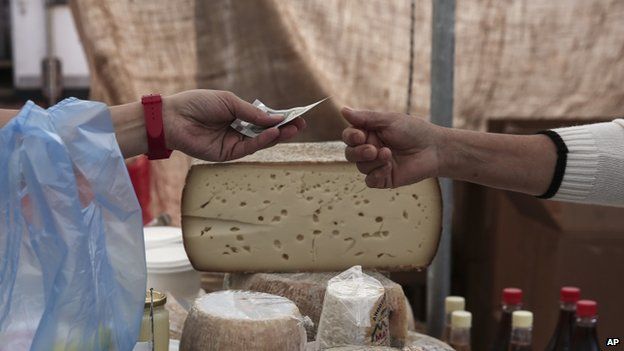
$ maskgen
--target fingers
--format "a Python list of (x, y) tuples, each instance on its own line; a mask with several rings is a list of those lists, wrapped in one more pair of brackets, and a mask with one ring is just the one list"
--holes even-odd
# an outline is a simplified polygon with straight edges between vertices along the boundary
[(365, 143), (367, 137), (365, 132), (359, 129), (348, 127), (343, 130), (342, 134), (342, 138), (345, 143), (350, 146), (355, 146), (360, 145)]
[(364, 144), (365, 145), (360, 145), (353, 147), (348, 146), (345, 150), (345, 156), (348, 162), (363, 162), (372, 161), (376, 159), (378, 155), (378, 149), (372, 145)]
[(385, 165), (390, 162), (392, 156), (390, 149), (386, 148), (382, 148), (377, 152), (377, 156), (375, 159), (366, 161), (356, 161), (356, 165), (359, 171), (364, 174), (368, 174), (374, 170), (379, 168)]
[[(280, 142), (286, 141), (294, 137), (307, 126), (305, 122), (302, 118), (298, 118), (293, 121), (279, 128), (271, 128), (267, 129), (254, 138), (245, 137), (235, 143), (229, 156), (226, 160), (240, 158), (250, 154), (252, 154), (259, 150), (273, 146)], [(240, 137), (237, 133), (232, 131), (236, 137)]]
[(357, 128), (368, 130), (373, 130), (388, 126), (401, 115), (390, 113), (386, 113), (364, 110), (355, 110), (345, 107), (341, 111), (344, 118), (352, 125)]
[(238, 142), (232, 147), (232, 151), (228, 159), (237, 159), (253, 153), (264, 148), (268, 147), (277, 142), (280, 132), (277, 128), (270, 128), (265, 130), (260, 134), (254, 138), (244, 138)]
[(259, 126), (269, 127), (275, 125), (283, 120), (283, 116), (279, 115), (270, 115), (260, 110), (251, 104), (241, 99), (233, 93), (228, 92), (224, 92), (223, 97), (228, 107), (234, 116), (235, 117)]
[(392, 179), (392, 164), (389, 162), (383, 166), (372, 171), (366, 176), (365, 181), (368, 187), (375, 188), (393, 188)]

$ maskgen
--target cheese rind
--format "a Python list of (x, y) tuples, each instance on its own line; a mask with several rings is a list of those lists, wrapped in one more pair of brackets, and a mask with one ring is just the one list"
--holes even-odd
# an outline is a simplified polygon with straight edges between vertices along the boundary
[(344, 160), (344, 144), (336, 143), (282, 144), (239, 161), (221, 164), (202, 163), (193, 165), (188, 175), (183, 195), (182, 220), (185, 248), (194, 267), (199, 270), (218, 272), (282, 272), (343, 270), (355, 265), (389, 271), (406, 270), (426, 267), (436, 253), (441, 227), (441, 202), (439, 188), (436, 179), (429, 179), (416, 184), (396, 189), (371, 189), (366, 186), (361, 175), (353, 165)]
[[(310, 318), (314, 324), (313, 328), (308, 332), (308, 341), (314, 340), (319, 322), (326, 289), (328, 281), (341, 272), (319, 272), (315, 273), (257, 273), (253, 274), (239, 273), (226, 274), (226, 288), (264, 292), (285, 297), (294, 302), (302, 313)], [(390, 313), (389, 322), (391, 345), (395, 347), (401, 347), (406, 344), (409, 322), (413, 317), (408, 310), (408, 302), (400, 285), (394, 282), (381, 273), (373, 271), (364, 271), (369, 275), (378, 280), (384, 288), (386, 297), (386, 302)]]
[(227, 290), (205, 295), (197, 299), (188, 316), (184, 325), (180, 345), (180, 351), (202, 350), (209, 351), (234, 351), (245, 350), (268, 351), (296, 351), (305, 349), (306, 337), (304, 326), (304, 320), (294, 303), (285, 298), (265, 293)]

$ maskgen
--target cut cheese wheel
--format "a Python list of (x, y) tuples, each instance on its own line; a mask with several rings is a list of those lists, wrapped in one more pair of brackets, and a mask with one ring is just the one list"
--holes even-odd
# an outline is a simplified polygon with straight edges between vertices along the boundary
[(336, 142), (325, 143), (282, 144), (234, 162), (217, 164), (211, 163), (195, 163), (188, 174), (182, 200), (182, 224), (185, 248), (194, 267), (201, 271), (226, 272), (282, 272), (343, 270), (355, 265), (389, 271), (407, 270), (425, 267), (431, 262), (437, 249), (441, 227), (441, 199), (437, 179), (428, 179), (416, 184), (395, 189), (369, 189), (354, 165), (344, 160), (344, 144)]
[[(309, 316), (314, 323), (314, 328), (308, 332), (308, 340), (312, 341), (316, 335), (316, 331), (320, 318), (327, 282), (341, 272), (327, 272), (323, 273), (258, 273), (252, 274), (236, 273), (226, 274), (226, 288), (234, 289), (258, 291), (286, 297), (295, 303), (303, 315)], [(408, 324), (412, 314), (407, 312), (407, 302), (402, 287), (379, 272), (366, 271), (364, 272), (378, 280), (384, 288), (386, 296), (386, 302), (390, 313), (389, 322), (391, 345), (395, 347), (402, 347), (407, 340)]]
[(296, 351), (305, 349), (306, 341), (306, 333), (303, 325), (304, 320), (295, 304), (283, 297), (257, 292), (235, 291), (230, 290), (211, 293), (197, 299), (185, 322), (180, 344), (180, 350), (185, 351), (195, 350), (210, 351), (237, 351), (241, 350), (258, 351)]

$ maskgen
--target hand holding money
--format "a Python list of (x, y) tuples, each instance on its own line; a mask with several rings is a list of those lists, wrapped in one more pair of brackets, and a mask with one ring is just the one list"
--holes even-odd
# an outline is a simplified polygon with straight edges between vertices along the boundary
[[(282, 115), (269, 115), (229, 92), (208, 90), (192, 90), (163, 97), (163, 122), (167, 148), (181, 151), (193, 157), (211, 161), (221, 162), (236, 159), (293, 138), (305, 127), (305, 123), (302, 119), (296, 120), (280, 128), (271, 128), (283, 120)], [(255, 125), (267, 127), (264, 131), (255, 138), (244, 137), (229, 126), (237, 119), (246, 121)], [(138, 129), (142, 133), (143, 139), (130, 134), (122, 139), (135, 140), (142, 140), (135, 149), (137, 154), (146, 152), (147, 146), (145, 139), (145, 131), (138, 128), (126, 128), (132, 131)], [(138, 108), (131, 110), (139, 112), (142, 121), (142, 109), (139, 104)], [(116, 108), (112, 108), (115, 115)]]
[(270, 127), (263, 126), (259, 126), (249, 122), (237, 119), (231, 124), (231, 127), (247, 137), (254, 138), (268, 128), (279, 127), (288, 123), (301, 116), (327, 99), (326, 98), (310, 105), (306, 106), (282, 110), (278, 110), (268, 107), (260, 101), (256, 99), (253, 103), (253, 106), (266, 113), (272, 115), (280, 115), (284, 117), (282, 121), (274, 126)]

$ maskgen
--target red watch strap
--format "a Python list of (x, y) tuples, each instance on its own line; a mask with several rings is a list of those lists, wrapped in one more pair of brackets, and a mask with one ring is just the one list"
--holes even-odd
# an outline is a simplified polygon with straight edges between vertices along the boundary
[(158, 94), (150, 94), (142, 97), (141, 102), (144, 108), (144, 114), (148, 148), (147, 156), (149, 160), (164, 159), (169, 158), (172, 151), (166, 147), (162, 110), (162, 97)]

